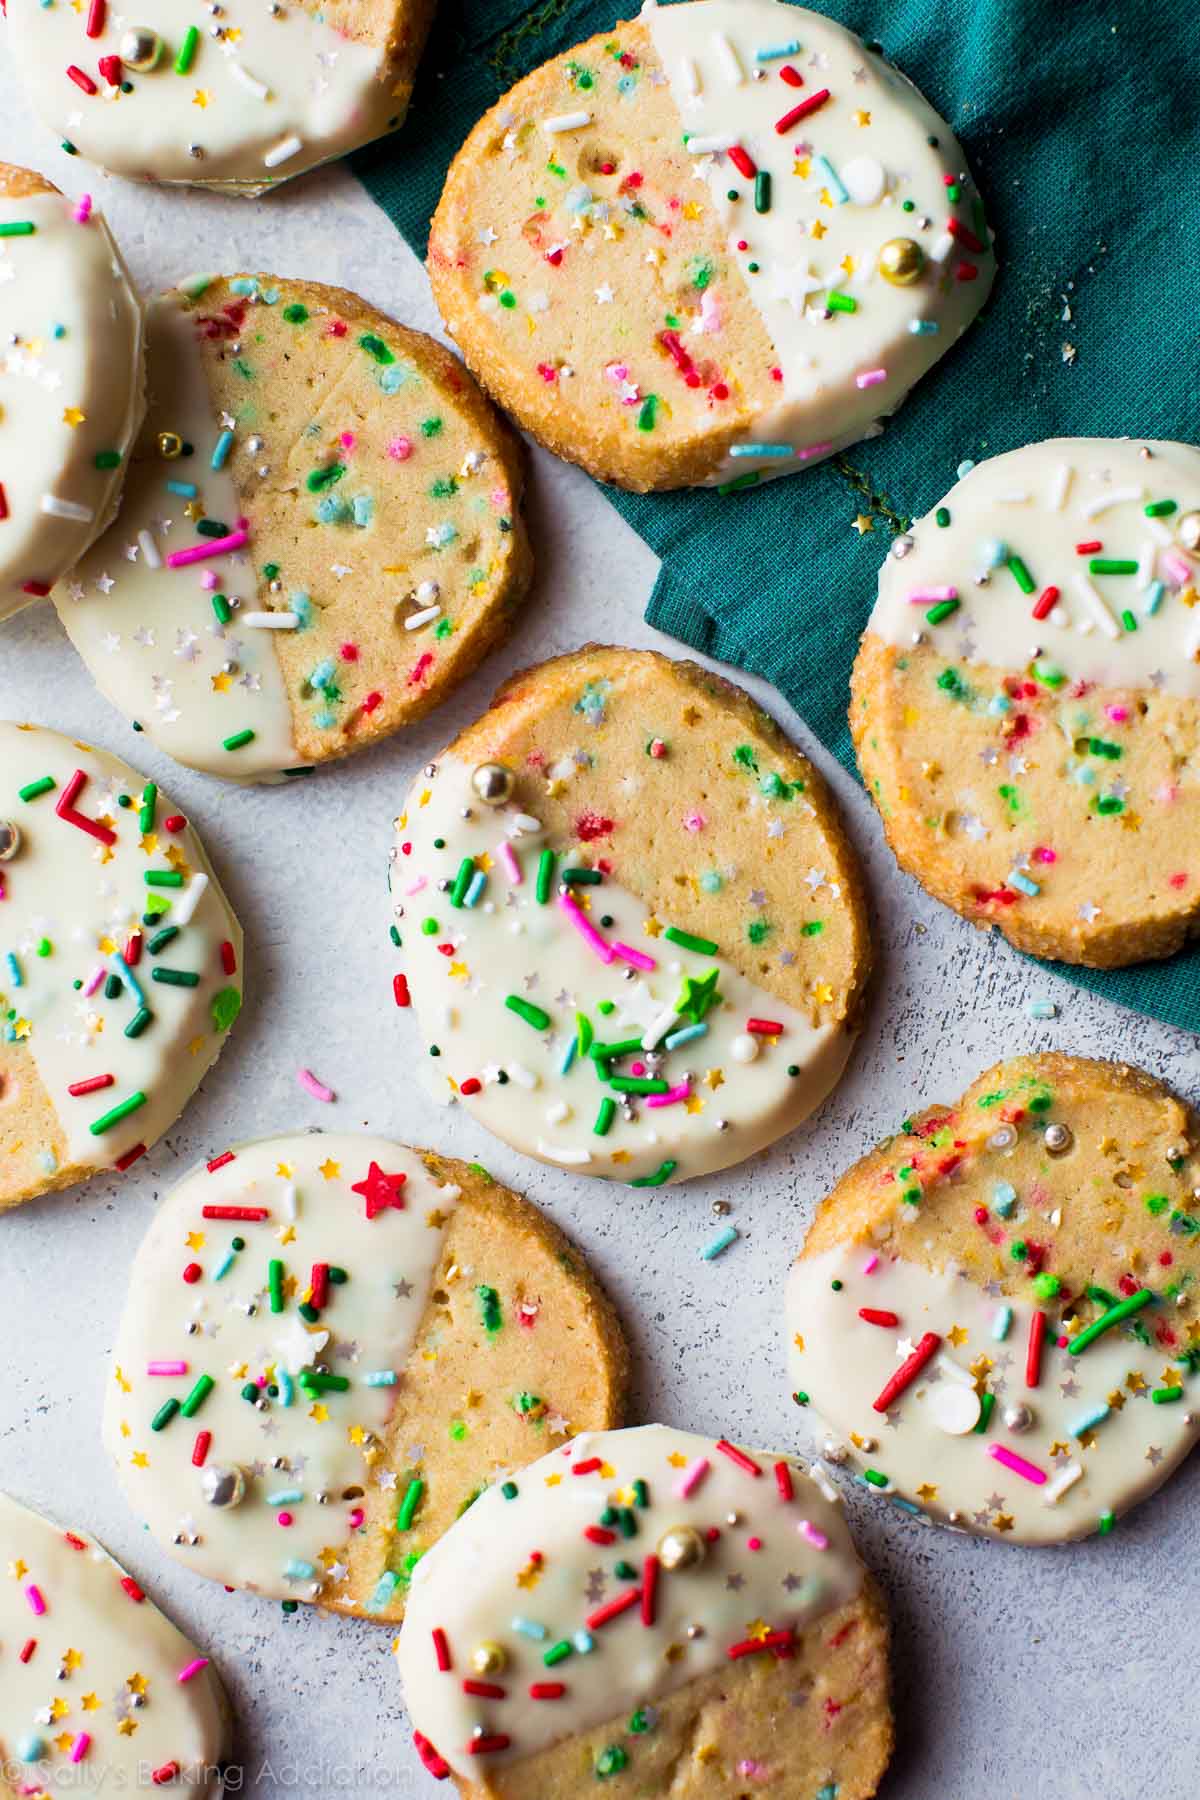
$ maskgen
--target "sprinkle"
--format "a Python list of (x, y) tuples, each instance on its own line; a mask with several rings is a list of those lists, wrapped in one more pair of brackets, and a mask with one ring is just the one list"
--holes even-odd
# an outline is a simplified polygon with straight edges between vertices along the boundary
[[(586, 1620), (588, 1630), (593, 1631), (602, 1627), (636, 1605), (640, 1605), (641, 1597), (641, 1589), (635, 1586), (630, 1588), (592, 1613)], [(538, 1636), (543, 1638), (546, 1634), (544, 1628), (538, 1627)], [(518, 1630), (517, 1621), (513, 1620), (513, 1628)]]
[(268, 168), (274, 168), (293, 158), (303, 147), (303, 141), (297, 134), (289, 134), (280, 140), (263, 155), (263, 165)]
[(186, 1418), (191, 1418), (198, 1412), (214, 1386), (213, 1378), (203, 1373), (197, 1380), (181, 1406), (181, 1415)]
[(175, 923), (180, 926), (185, 926), (190, 923), (204, 894), (209, 886), (209, 876), (202, 872), (193, 874), (184, 892), (174, 905), (172, 917)]
[(513, 1617), (511, 1621), (511, 1628), (519, 1634), (538, 1642), (544, 1641), (548, 1634), (546, 1628), (539, 1623), (518, 1615)]
[(181, 1376), (187, 1373), (189, 1367), (185, 1361), (152, 1361), (147, 1363), (147, 1375), (153, 1377), (174, 1377)]
[(1012, 552), (1007, 559), (1007, 566), (1023, 593), (1027, 595), (1033, 593), (1036, 584), (1027, 566), (1021, 557)]
[(737, 145), (737, 136), (724, 134), (722, 135), (694, 136), (688, 137), (685, 147), (693, 155), (717, 154), (727, 152)]
[(1000, 1462), (1013, 1473), (1018, 1475), (1032, 1484), (1040, 1486), (1046, 1483), (1047, 1477), (1044, 1471), (1001, 1444), (992, 1443), (987, 1446), (987, 1453), (994, 1459)]
[(249, 529), (240, 527), (233, 532), (223, 537), (206, 541), (169, 554), (166, 560), (168, 568), (186, 567), (230, 553), (242, 548), (249, 542)]
[(509, 994), (505, 1000), (506, 1007), (520, 1017), (533, 1028), (540, 1031), (548, 1028), (551, 1023), (550, 1015), (541, 1008), (525, 1000), (520, 996)]
[(47, 492), (40, 497), (40, 510), (44, 514), (73, 522), (88, 523), (95, 519), (94, 509), (82, 504), (63, 499)]
[(206, 1221), (264, 1222), (270, 1218), (270, 1210), (264, 1207), (207, 1205), (202, 1208), (202, 1216)]
[(815, 1549), (823, 1551), (828, 1548), (829, 1540), (825, 1533), (821, 1531), (810, 1520), (802, 1519), (798, 1522), (797, 1529)]
[(425, 1483), (421, 1478), (415, 1477), (409, 1482), (396, 1518), (396, 1528), (400, 1531), (407, 1531), (411, 1528), (417, 1509), (425, 1490)]
[[(614, 959), (615, 953), (611, 945), (595, 928), (571, 896), (561, 892), (557, 898), (560, 908), (603, 963), (610, 964)], [(548, 1023), (548, 1017), (543, 1015)]]
[(758, 1478), (762, 1475), (762, 1468), (750, 1457), (727, 1440), (722, 1438), (717, 1441), (716, 1448), (746, 1473)]
[(755, 51), (755, 61), (762, 62), (782, 59), (799, 53), (801, 46), (799, 40), (793, 40), (785, 44), (761, 47)]
[(849, 199), (849, 194), (837, 172), (829, 160), (823, 155), (817, 155), (814, 160), (831, 190), (836, 204), (845, 204)]
[(899, 1317), (894, 1311), (870, 1308), (859, 1308), (859, 1317), (870, 1324), (884, 1328), (895, 1328), (899, 1323)]
[(754, 206), (757, 214), (767, 214), (771, 208), (771, 176), (769, 171), (760, 169), (755, 175), (754, 196)]
[(47, 1610), (45, 1601), (38, 1587), (31, 1583), (25, 1589), (26, 1597), (31, 1610), (36, 1616), (43, 1616)]
[(859, 389), (866, 389), (885, 382), (887, 378), (887, 369), (879, 368), (873, 370), (859, 373), (856, 377), (856, 384)]
[(676, 1485), (675, 1491), (678, 1498), (689, 1499), (711, 1470), (711, 1463), (707, 1457), (698, 1457), (684, 1471)]
[(776, 134), (783, 135), (797, 123), (823, 106), (830, 99), (830, 91), (822, 88), (801, 102), (777, 121), (775, 125)]
[(716, 955), (718, 948), (717, 944), (710, 940), (691, 934), (673, 926), (667, 926), (662, 933), (664, 937), (683, 948), (705, 955)]
[(677, 1167), (677, 1161), (673, 1159), (665, 1159), (654, 1172), (634, 1179), (630, 1185), (636, 1188), (657, 1187), (666, 1183)]
[(1157, 1405), (1172, 1403), (1183, 1399), (1183, 1391), (1181, 1387), (1164, 1387), (1152, 1391), (1151, 1396), (1152, 1402)]
[(1083, 1468), (1079, 1463), (1069, 1462), (1045, 1483), (1043, 1494), (1043, 1504), (1050, 1506), (1056, 1504), (1059, 1498), (1083, 1477)]
[(193, 1679), (209, 1666), (209, 1659), (205, 1657), (196, 1657), (187, 1663), (178, 1673), (176, 1678), (178, 1683), (183, 1684)]
[(191, 70), (199, 40), (199, 29), (194, 25), (188, 27), (177, 55), (174, 66), (176, 74), (185, 75)]
[(1152, 1290), (1143, 1288), (1133, 1295), (1112, 1306), (1067, 1344), (1068, 1354), (1079, 1356), (1088, 1346), (1114, 1326), (1133, 1316), (1136, 1312), (1156, 1298)]
[(911, 1355), (905, 1360), (890, 1378), (873, 1404), (874, 1410), (885, 1414), (891, 1404), (917, 1377), (921, 1370), (936, 1352), (942, 1340), (939, 1334), (926, 1332)]
[(1026, 1386), (1032, 1389), (1039, 1385), (1042, 1353), (1048, 1317), (1043, 1311), (1035, 1310), (1030, 1318), (1025, 1375)]
[[(94, 95), (98, 92), (97, 86), (87, 74), (75, 65), (67, 65), (66, 72), (69, 79), (77, 85), (85, 94)], [(0, 235), (5, 234), (0, 227)]]
[(154, 1432), (161, 1432), (181, 1410), (180, 1402), (173, 1397), (164, 1402), (152, 1418), (150, 1428)]
[(100, 1136), (146, 1103), (147, 1095), (139, 1090), (128, 1097), (91, 1124), (89, 1130), (91, 1135)]
[(1041, 891), (1039, 884), (1019, 870), (1011, 870), (1007, 877), (1007, 883), (1028, 897), (1037, 897)]
[(115, 1084), (115, 1077), (111, 1074), (100, 1074), (70, 1085), (67, 1091), (73, 1097), (81, 1097), (87, 1094), (105, 1089)]
[(499, 854), (512, 885), (518, 886), (523, 884), (524, 876), (520, 862), (511, 844), (505, 838), (499, 846)]
[(781, 459), (796, 455), (793, 444), (772, 444), (753, 442), (730, 445), (727, 454), (733, 458), (747, 457)]
[(55, 789), (57, 784), (53, 777), (46, 776), (35, 780), (18, 789), (18, 796), (23, 802), (28, 803), (46, 793)]
[(1013, 1316), (1012, 1308), (1006, 1305), (998, 1308), (993, 1320), (992, 1331), (992, 1336), (995, 1341), (1001, 1342), (1005, 1340), (1011, 1327)]
[(653, 970), (657, 966), (656, 959), (639, 950), (619, 942), (612, 945), (615, 955), (632, 966), (647, 971)]
[(643, 1560), (643, 1574), (641, 1594), (641, 1623), (647, 1628), (652, 1628), (656, 1621), (657, 1588), (660, 1565), (657, 1555), (649, 1554)]
[(1116, 505), (1129, 501), (1141, 500), (1143, 491), (1140, 487), (1110, 488), (1080, 508), (1080, 516), (1087, 520), (1091, 520)]
[(584, 128), (591, 123), (592, 116), (588, 111), (582, 110), (553, 116), (542, 121), (542, 128), (548, 135), (555, 135)]
[(701, 1260), (710, 1261), (714, 1260), (719, 1256), (737, 1240), (740, 1234), (736, 1227), (729, 1225), (719, 1232), (701, 1251)]
[(1068, 1428), (1072, 1436), (1080, 1438), (1088, 1431), (1109, 1417), (1111, 1410), (1108, 1404), (1100, 1402), (1079, 1417)]
[(1094, 575), (1116, 576), (1121, 575), (1135, 575), (1138, 571), (1137, 560), (1094, 557), (1089, 562), (1089, 572)]
[(535, 893), (538, 904), (546, 904), (549, 899), (556, 859), (554, 852), (544, 848), (540, 853), (537, 872)]
[(110, 846), (117, 841), (116, 833), (109, 827), (87, 818), (76, 810), (75, 804), (88, 780), (86, 772), (82, 770), (75, 770), (55, 805), (57, 816), (105, 844)]
[(1110, 639), (1117, 640), (1121, 634), (1120, 628), (1105, 602), (1088, 578), (1080, 573), (1073, 576), (1073, 585), (1076, 592), (1091, 614), (1093, 620)]

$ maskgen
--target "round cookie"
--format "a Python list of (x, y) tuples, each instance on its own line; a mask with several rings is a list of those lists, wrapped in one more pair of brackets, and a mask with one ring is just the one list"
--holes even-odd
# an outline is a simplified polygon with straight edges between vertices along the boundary
[(242, 276), (197, 279), (151, 305), (149, 312), (150, 409), (119, 519), (53, 596), (64, 624), (103, 692), (178, 761), (236, 780), (278, 779), (362, 748), (422, 717), (464, 678), (503, 635), (530, 582), (531, 556), (522, 516), (522, 450), (455, 358), (428, 336), (402, 328), (351, 293), (300, 281)]
[(218, 1766), (230, 1755), (230, 1717), (216, 1669), (157, 1608), (100, 1546), (76, 1531), (65, 1532), (0, 1493), (0, 1557), (10, 1578), (0, 1586), (0, 1636), (5, 1671), (0, 1686), (0, 1782), (6, 1795), (127, 1790), (178, 1784), (207, 1800), (220, 1800), (223, 1788)]
[(1166, 1480), (1200, 1434), (1200, 1322), (1195, 1299), (1200, 1263), (1200, 1120), (1151, 1077), (1125, 1065), (1049, 1054), (1009, 1059), (982, 1075), (954, 1107), (930, 1106), (850, 1170), (822, 1203), (789, 1280), (786, 1309), (794, 1397), (831, 1432), (824, 1454), (853, 1467), (859, 1480), (907, 1510), (1018, 1543), (1057, 1543), (1112, 1529), (1117, 1518)]
[(528, 431), (599, 478), (638, 490), (714, 484), (737, 489), (805, 467), (874, 433), (980, 311), (995, 267), (983, 211), (953, 133), (902, 75), (833, 20), (778, 0), (700, 0), (658, 7), (650, 0), (639, 16), (549, 62), (520, 83), (477, 124), (452, 166), (431, 230), (428, 268), (442, 315), (472, 369)]
[(0, 722), (0, 1209), (86, 1179), (101, 1170), (127, 1170), (173, 1123), (217, 1057), (242, 1004), (242, 933), (197, 836), (163, 793), (115, 757), (36, 726)]
[(616, 1315), (575, 1249), (537, 1209), (478, 1168), (367, 1136), (306, 1133), (244, 1143), (197, 1168), (165, 1198), (136, 1258), (107, 1391), (103, 1435), (127, 1499), (160, 1543), (196, 1573), (234, 1588), (390, 1621), (402, 1616), (413, 1566), (500, 1469), (528, 1462), (578, 1429), (613, 1424), (621, 1416), (628, 1358)]
[(938, 898), (978, 925), (997, 928), (1024, 952), (1104, 968), (1172, 954), (1200, 928), (1200, 619), (1195, 607), (1200, 528), (1200, 451), (1186, 445), (1140, 440), (1060, 439), (1027, 447), (971, 467), (940, 505), (893, 545), (854, 669), (850, 718), (860, 766), (898, 861)]
[(661, 1426), (582, 1436), (484, 1495), (418, 1566), (397, 1656), (418, 1750), (427, 1769), (475, 1800), (570, 1800), (597, 1780), (626, 1774), (630, 1792), (703, 1800), (761, 1788), (782, 1800), (865, 1800), (875, 1793), (892, 1749), (886, 1621), (879, 1595), (858, 1560), (833, 1488), (822, 1471)]
[(46, 593), (108, 525), (116, 509), (127, 463), (145, 408), (141, 306), (106, 223), (87, 197), (76, 204), (34, 172), (0, 161), (0, 620)]
[(78, 7), (39, 0), (8, 0), (8, 41), (31, 101), (44, 123), (74, 151), (120, 176), (255, 195), (399, 127), (406, 115), (416, 67), (434, 11), (435, 0), (289, 0), (287, 6), (244, 0), (199, 8), (189, 0), (156, 0), (141, 24), (107, 0), (90, 0)]
[(396, 979), (397, 1002), (414, 1006), (427, 1049), (423, 1070), (436, 1099), (461, 1098), (482, 1124), (523, 1153), (585, 1173), (652, 1187), (740, 1162), (794, 1128), (821, 1103), (842, 1073), (859, 1023), (871, 956), (859, 869), (824, 780), (746, 693), (700, 667), (649, 652), (590, 646), (513, 677), (487, 712), (418, 778), (398, 823), (391, 886), (404, 970)]

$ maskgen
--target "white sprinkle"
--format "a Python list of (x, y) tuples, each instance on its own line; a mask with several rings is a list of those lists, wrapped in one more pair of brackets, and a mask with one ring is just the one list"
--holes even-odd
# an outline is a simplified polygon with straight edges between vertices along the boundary
[(266, 100), (269, 93), (268, 86), (250, 73), (244, 66), (235, 60), (230, 65), (231, 72), (235, 79), (253, 95), (260, 100)]
[(539, 1138), (537, 1142), (537, 1154), (551, 1161), (566, 1165), (585, 1165), (591, 1162), (591, 1152), (585, 1148), (574, 1149), (549, 1145)]
[(1110, 489), (1099, 496), (1085, 503), (1079, 510), (1079, 516), (1089, 521), (1117, 504), (1143, 499), (1144, 489), (1140, 486)]
[(528, 1090), (535, 1089), (539, 1084), (539, 1077), (521, 1064), (511, 1063), (505, 1066), (509, 1078)]
[(138, 535), (138, 543), (141, 549), (145, 565), (152, 569), (156, 569), (162, 566), (162, 559), (156, 543), (149, 529), (143, 529)]
[(745, 79), (745, 73), (735, 48), (725, 34), (717, 32), (712, 34), (713, 45), (728, 81), (733, 85), (741, 85)]
[(692, 155), (704, 155), (724, 152), (735, 146), (739, 140), (737, 134), (726, 133), (706, 136), (698, 135), (689, 137), (685, 147)]
[(514, 815), (508, 828), (509, 835), (527, 835), (541, 832), (542, 826), (540, 821), (528, 814), (520, 813)]
[[(1104, 600), (1089, 579), (1081, 574), (1075, 574), (1072, 579), (1076, 591), (1092, 615), (1092, 619), (1109, 638), (1115, 641), (1121, 637), (1120, 628)], [(1082, 624), (1077, 628), (1083, 630)]]
[(196, 872), (172, 908), (171, 922), (177, 925), (185, 925), (190, 923), (202, 898), (209, 885), (209, 876), (201, 872)]
[(293, 1222), (297, 1216), (297, 1190), (294, 1183), (289, 1182), (285, 1185), (282, 1199), (285, 1219)]
[(832, 1481), (824, 1464), (820, 1459), (814, 1459), (809, 1468), (809, 1474), (823, 1496), (830, 1504), (838, 1504), (841, 1499), (840, 1492)]
[(674, 1026), (679, 1016), (673, 1008), (668, 1007), (658, 1014), (648, 1028), (641, 1041), (641, 1046), (644, 1051), (652, 1051)]
[(1043, 1505), (1054, 1506), (1062, 1495), (1078, 1481), (1082, 1478), (1084, 1472), (1081, 1465), (1071, 1461), (1045, 1484), (1043, 1491)]
[(581, 110), (550, 117), (542, 121), (543, 129), (547, 134), (552, 135), (574, 131), (591, 124), (592, 116), (589, 112)]
[(1147, 540), (1142, 543), (1139, 550), (1139, 564), (1136, 578), (1140, 589), (1144, 590), (1149, 587), (1154, 578), (1154, 573), (1156, 549), (1152, 541)]
[(994, 498), (996, 504), (1026, 504), (1031, 498), (1029, 491), (1012, 491), (1005, 493), (997, 494)]
[(405, 631), (411, 631), (419, 629), (439, 616), (441, 609), (440, 604), (436, 604), (409, 616), (404, 622)]
[(95, 517), (93, 509), (78, 503), (63, 499), (49, 493), (41, 495), (40, 510), (47, 515), (74, 522), (85, 523), (91, 522)]
[(303, 148), (303, 141), (297, 134), (290, 134), (281, 140), (263, 155), (263, 165), (268, 168), (274, 168), (291, 159)]
[(545, 1115), (547, 1122), (553, 1125), (561, 1124), (571, 1117), (572, 1108), (565, 1101), (556, 1101), (547, 1109)]
[(418, 584), (415, 595), (417, 601), (425, 605), (431, 604), (440, 597), (440, 584), (433, 580), (425, 580)]
[(290, 630), (298, 628), (300, 623), (299, 616), (290, 612), (258, 611), (238, 614), (238, 622), (240, 626), (253, 629), (280, 630)]
[(949, 232), (944, 232), (935, 242), (930, 251), (931, 260), (939, 264), (944, 263), (954, 248), (955, 240)]
[(1073, 477), (1072, 465), (1058, 464), (1055, 469), (1048, 497), (1048, 508), (1054, 512), (1060, 511), (1063, 505)]
[(681, 62), (679, 68), (679, 77), (684, 90), (687, 95), (693, 97), (698, 96), (701, 90), (701, 85), (696, 63), (691, 57), (684, 57)]

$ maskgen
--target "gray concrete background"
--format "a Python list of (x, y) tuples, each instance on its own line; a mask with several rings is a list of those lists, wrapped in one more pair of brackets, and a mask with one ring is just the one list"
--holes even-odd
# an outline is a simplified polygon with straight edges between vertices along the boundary
[[(1044, 1047), (1132, 1059), (1200, 1102), (1197, 1041), (1073, 990), (942, 910), (894, 867), (870, 805), (766, 683), (747, 683), (832, 777), (870, 876), (881, 966), (866, 1029), (846, 1080), (810, 1126), (741, 1170), (656, 1194), (590, 1182), (527, 1161), (427, 1099), (410, 1072), (418, 1046), (411, 1020), (393, 1007), (384, 879), (391, 824), (412, 772), (479, 710), (508, 671), (595, 637), (676, 650), (642, 621), (656, 563), (583, 474), (535, 451), (531, 519), (541, 576), (514, 640), (439, 714), (412, 733), (289, 790), (238, 790), (173, 766), (100, 699), (47, 605), (0, 626), (0, 717), (32, 718), (115, 750), (159, 782), (200, 829), (246, 930), (247, 1006), (227, 1051), (178, 1125), (128, 1176), (27, 1206), (0, 1221), (0, 1264), (7, 1352), (0, 1387), (0, 1483), (20, 1499), (97, 1534), (217, 1661), (235, 1706), (245, 1794), (433, 1794), (411, 1751), (386, 1630), (301, 1610), (296, 1616), (194, 1579), (158, 1551), (124, 1507), (98, 1443), (99, 1398), (130, 1262), (159, 1197), (192, 1163), (240, 1137), (318, 1126), (379, 1131), (478, 1160), (548, 1209), (586, 1251), (625, 1313), (638, 1361), (632, 1420), (661, 1419), (771, 1447), (796, 1443), (780, 1330), (783, 1277), (816, 1201), (844, 1168), (916, 1104), (955, 1097), (978, 1071), (1006, 1052)], [(1194, 1794), (1196, 1733), (1189, 1672), (1197, 1637), (1189, 1568), (1200, 1467), (1196, 1459), (1110, 1538), (1051, 1552), (959, 1539), (852, 1495), (859, 1546), (892, 1598), (899, 1746), (885, 1800), (1124, 1800), (1136, 1790), (1166, 1800)], [(108, 215), (136, 277), (148, 291), (201, 269), (299, 274), (355, 289), (408, 324), (438, 329), (423, 270), (346, 170), (333, 167), (256, 204), (134, 187), (69, 160), (29, 117), (0, 50), (0, 158), (36, 165), (73, 194), (89, 190)], [(715, 1198), (729, 1199), (741, 1240), (714, 1264), (699, 1261)], [(335, 1106), (318, 1105), (295, 1082), (303, 1064), (339, 1093)], [(1061, 1010), (1048, 1025), (1029, 1022), (1027, 1003), (1048, 996)]]

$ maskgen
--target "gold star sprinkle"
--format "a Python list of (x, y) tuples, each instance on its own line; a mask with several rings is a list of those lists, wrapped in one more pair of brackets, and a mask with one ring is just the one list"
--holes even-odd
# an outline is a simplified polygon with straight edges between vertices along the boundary
[(340, 1164), (331, 1158), (329, 1158), (319, 1166), (319, 1171), (327, 1181), (337, 1178), (341, 1174)]
[(232, 685), (232, 677), (227, 671), (220, 671), (210, 678), (212, 692), (217, 693), (227, 693)]
[(812, 222), (810, 229), (811, 236), (818, 240), (822, 239), (826, 233), (827, 228), (821, 220), (817, 219)]
[(874, 524), (872, 516), (860, 514), (854, 519), (852, 528), (861, 536), (869, 532), (873, 532)]
[(1126, 1378), (1126, 1386), (1130, 1393), (1136, 1394), (1145, 1391), (1146, 1383), (1139, 1371), (1130, 1371)]
[(643, 921), (643, 931), (648, 937), (656, 938), (660, 935), (662, 928), (661, 923), (653, 916)]
[(967, 1329), (955, 1324), (947, 1332), (947, 1339), (954, 1347), (959, 1347), (966, 1342), (969, 1335)]
[(706, 1071), (704, 1079), (706, 1087), (714, 1091), (720, 1088), (724, 1083), (724, 1077), (722, 1068), (713, 1068)]
[(28, 1571), (28, 1566), (21, 1558), (10, 1562), (8, 1566), (8, 1572), (10, 1577), (19, 1581)]
[(1119, 1389), (1115, 1389), (1107, 1395), (1107, 1403), (1112, 1410), (1120, 1412), (1126, 1403), (1125, 1395)]
[(996, 1530), (1001, 1533), (1011, 1532), (1014, 1526), (1014, 1519), (1011, 1514), (999, 1513), (993, 1522)]
[(102, 1704), (98, 1696), (94, 1693), (90, 1693), (83, 1696), (81, 1702), (82, 1709), (85, 1711), (93, 1711), (98, 1710)]
[(66, 407), (63, 412), (62, 418), (64, 423), (74, 428), (86, 420), (86, 414), (77, 407)]
[(185, 1240), (188, 1250), (198, 1251), (204, 1248), (206, 1240), (204, 1232), (193, 1231), (188, 1233)]
[(62, 1660), (63, 1666), (69, 1673), (73, 1673), (82, 1665), (83, 1659), (82, 1653), (70, 1647), (64, 1654)]
[(136, 1451), (131, 1456), (131, 1465), (140, 1469), (146, 1469), (150, 1467), (146, 1452)]
[(308, 1417), (318, 1423), (323, 1423), (328, 1421), (329, 1416), (327, 1407), (322, 1403), (318, 1402), (313, 1404), (309, 1411)]
[(799, 1352), (803, 1353), (805, 1349), (805, 1341), (803, 1337), (800, 1333), (795, 1333), (793, 1341), (795, 1346)]
[(871, 122), (871, 112), (859, 109), (855, 111), (854, 117), (856, 126), (863, 128), (870, 126)]
[(677, 1469), (683, 1468), (687, 1466), (687, 1458), (681, 1452), (673, 1452), (668, 1455), (667, 1460), (670, 1466)]
[(918, 1500), (924, 1505), (932, 1504), (937, 1499), (938, 1489), (935, 1484), (923, 1483), (916, 1490)]
[(208, 90), (200, 88), (195, 91), (192, 98), (192, 104), (202, 110), (207, 109), (211, 98), (211, 94)]
[(117, 1727), (119, 1735), (127, 1736), (131, 1736), (137, 1731), (137, 1722), (127, 1717), (121, 1720)]

